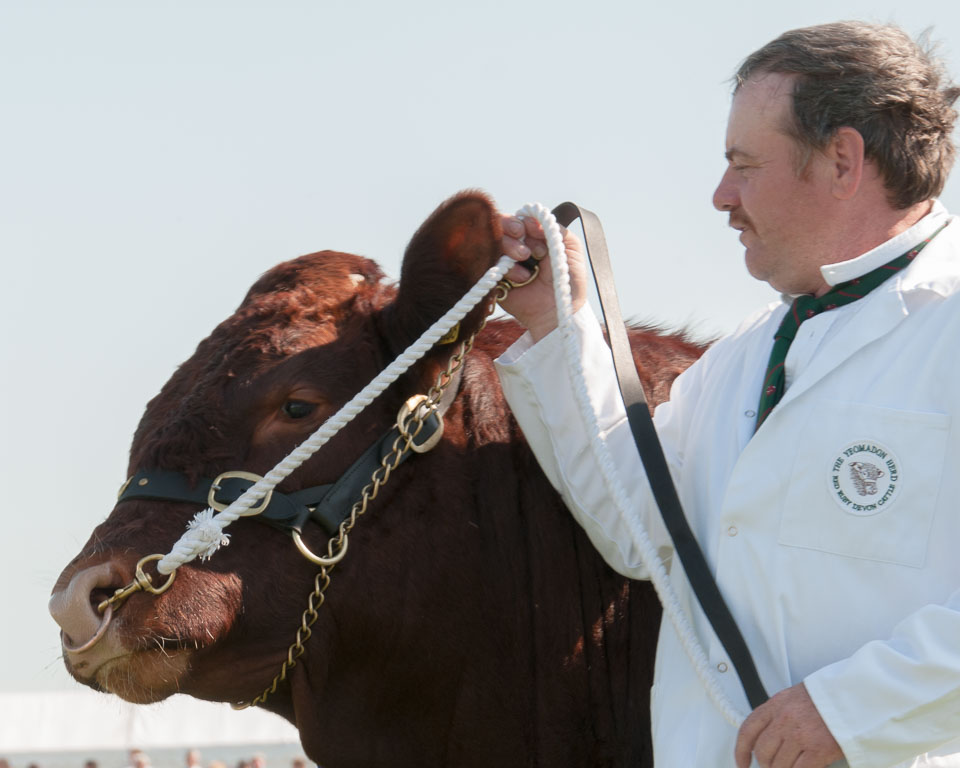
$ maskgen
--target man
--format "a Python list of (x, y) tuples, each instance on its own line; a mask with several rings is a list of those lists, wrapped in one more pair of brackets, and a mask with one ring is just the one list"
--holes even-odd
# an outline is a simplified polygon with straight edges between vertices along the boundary
[[(752, 316), (679, 378), (655, 420), (687, 516), (772, 696), (735, 731), (710, 704), (668, 621), (661, 628), (651, 706), (657, 766), (773, 766), (818, 767), (845, 760), (852, 766), (960, 766), (960, 423), (960, 224), (936, 201), (952, 165), (955, 88), (944, 86), (938, 63), (896, 28), (849, 22), (790, 31), (747, 58), (738, 73), (726, 140), (727, 166), (713, 199), (740, 235), (749, 272), (784, 293), (784, 301)], [(568, 379), (546, 264), (541, 279), (512, 293), (505, 305), (529, 330), (498, 362), (505, 393), (544, 470), (609, 565), (636, 579), (646, 575), (598, 473)], [(599, 424), (636, 510), (660, 551), (671, 551), (632, 443), (598, 323), (586, 304), (581, 245), (565, 233), (575, 309), (574, 327)], [(677, 566), (670, 576), (725, 693), (746, 711), (746, 697)], [(544, 255), (542, 235), (534, 224), (505, 218), (505, 250), (517, 260)], [(521, 280), (527, 271), (518, 265), (509, 276)]]

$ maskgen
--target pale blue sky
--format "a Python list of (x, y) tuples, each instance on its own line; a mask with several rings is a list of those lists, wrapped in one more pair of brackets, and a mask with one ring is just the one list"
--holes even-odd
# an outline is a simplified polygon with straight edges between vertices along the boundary
[[(605, 224), (625, 313), (710, 334), (723, 332), (774, 294), (746, 274), (737, 237), (709, 202), (723, 166), (723, 136), (729, 100), (728, 78), (742, 57), (785, 29), (844, 18), (898, 22), (913, 35), (931, 25), (955, 76), (960, 78), (960, 4), (838, 0), (783, 4), (757, 0), (742, 3), (544, 2), (217, 2), (65, 2), (0, 0), (0, 248), (4, 289), (0, 343), (0, 477), (4, 491), (4, 556), (0, 560), (3, 627), (0, 692), (73, 687), (60, 662), (57, 629), (45, 611), (48, 592), (61, 568), (108, 512), (124, 475), (128, 442), (146, 402), (216, 323), (229, 314), (258, 275), (279, 261), (326, 247), (372, 256), (394, 277), (406, 240), (440, 201), (462, 188), (482, 187), (510, 212), (530, 200), (552, 205), (571, 198), (596, 211)], [(960, 210), (960, 171), (942, 196), (949, 209)]]

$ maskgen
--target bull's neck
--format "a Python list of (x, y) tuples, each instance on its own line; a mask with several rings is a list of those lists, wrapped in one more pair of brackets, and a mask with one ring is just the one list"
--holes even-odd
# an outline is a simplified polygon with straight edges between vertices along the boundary
[(500, 426), (484, 425), (481, 443), (472, 424), (447, 438), (459, 446), (418, 465), (417, 490), (401, 481), (366, 525), (368, 550), (358, 539), (354, 563), (331, 590), (318, 635), (291, 675), (287, 700), (275, 708), (299, 727), (307, 755), (327, 767), (520, 764), (550, 766), (597, 764), (649, 765), (648, 698), (659, 609), (649, 587), (618, 576), (605, 565), (552, 490), (509, 420)]

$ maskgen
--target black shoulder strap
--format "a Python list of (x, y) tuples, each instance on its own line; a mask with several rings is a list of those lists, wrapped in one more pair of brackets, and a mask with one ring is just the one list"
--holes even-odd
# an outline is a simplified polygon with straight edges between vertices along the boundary
[(588, 256), (596, 283), (620, 389), (632, 433), (656, 501), (690, 584), (704, 612), (737, 671), (751, 707), (755, 708), (768, 699), (747, 646), (720, 592), (684, 514), (661, 447), (635, 365), (619, 306), (603, 230), (595, 213), (566, 201), (552, 211), (560, 225), (567, 226), (577, 218), (581, 219)]

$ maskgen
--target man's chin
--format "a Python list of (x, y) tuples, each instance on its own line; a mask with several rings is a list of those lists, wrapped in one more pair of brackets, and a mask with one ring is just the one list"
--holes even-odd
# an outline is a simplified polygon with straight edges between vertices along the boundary
[(770, 283), (772, 276), (768, 265), (755, 247), (753, 248), (745, 244), (744, 261), (748, 273), (754, 278), (761, 281)]

